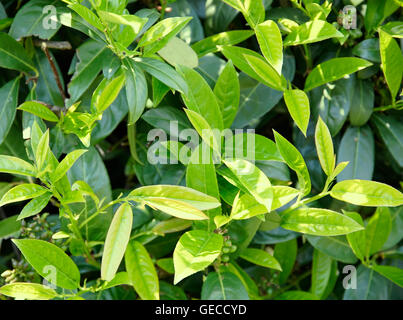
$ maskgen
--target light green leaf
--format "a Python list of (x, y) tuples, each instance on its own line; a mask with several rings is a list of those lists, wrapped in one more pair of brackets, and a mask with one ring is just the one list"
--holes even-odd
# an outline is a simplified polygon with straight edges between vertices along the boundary
[(312, 235), (325, 236), (334, 236), (346, 234), (364, 229), (361, 225), (352, 219), (346, 216), (331, 210), (315, 208), (301, 208), (285, 213), (282, 217), (281, 226), (286, 229)]
[(194, 230), (185, 233), (179, 240), (175, 248), (173, 256), (175, 271), (175, 275), (174, 284), (176, 284), (185, 278), (195, 273), (204, 269), (212, 263), (220, 254), (223, 243), (223, 239), (221, 235), (201, 230)]
[(334, 198), (343, 201), (362, 206), (380, 206), (391, 207), (403, 205), (403, 193), (392, 187), (386, 184), (373, 181), (361, 180), (356, 179), (354, 180), (347, 180), (337, 183), (332, 189), (330, 195)]
[(309, 91), (315, 88), (325, 84), (331, 82), (341, 79), (351, 74), (366, 68), (372, 65), (372, 63), (366, 60), (358, 58), (352, 57), (344, 57), (340, 58), (334, 58), (324, 62), (316, 66), (311, 72), (308, 76), (305, 83), (305, 91)]
[(18, 158), (11, 156), (4, 155), (0, 155), (0, 172), (5, 173), (15, 174), (34, 177), (36, 174), (35, 168), (29, 163), (19, 158)]
[(52, 193), (48, 192), (31, 200), (23, 209), (20, 213), (17, 219), (18, 220), (24, 219), (25, 218), (30, 217), (39, 213), (44, 209), (50, 200), (52, 196)]
[(400, 87), (402, 82), (403, 72), (403, 56), (400, 48), (397, 42), (387, 33), (379, 29), (380, 48), (381, 60), (382, 62), (381, 67), (383, 71), (384, 75), (392, 96), (392, 99), (395, 99)]
[(334, 172), (335, 166), (335, 157), (332, 138), (330, 132), (328, 128), (319, 115), (319, 117), (315, 132), (315, 142), (316, 148), (320, 163), (324, 172), (329, 176)]
[(125, 253), (127, 245), (128, 245), (133, 221), (133, 215), (131, 207), (128, 203), (124, 203), (119, 207), (114, 216), (111, 223), (106, 237), (102, 259), (101, 270), (101, 278), (107, 281), (111, 281), (114, 277)]
[(369, 258), (373, 254), (381, 250), (384, 244), (387, 240), (391, 231), (392, 226), (392, 222), (390, 213), (389, 208), (385, 208), (380, 207), (376, 211), (374, 215), (370, 218), (367, 225), (365, 229), (365, 237), (366, 241), (365, 252), (365, 256)]
[(262, 0), (222, 0), (229, 5), (241, 12), (244, 16), (249, 25), (253, 28), (264, 20), (265, 16), (265, 9)]
[[(360, 230), (362, 231), (357, 231), (346, 235), (349, 244), (355, 255), (361, 260), (363, 260), (365, 256), (366, 244), (366, 230)], [(364, 224), (362, 218), (358, 213), (354, 212), (348, 212), (344, 211), (345, 215), (351, 218), (361, 225), (364, 226)]]
[[(99, 30), (103, 32), (105, 28), (102, 24), (101, 20), (100, 20), (94, 12), (79, 3), (75, 3), (68, 5), (68, 7), (73, 10), (88, 23), (93, 26), (97, 28)], [(99, 13), (102, 18), (102, 11), (99, 11)]]
[(273, 200), (273, 188), (270, 181), (264, 173), (257, 167), (248, 161), (241, 159), (225, 159), (224, 162), (238, 179), (239, 181), (258, 202), (265, 206), (268, 212), (271, 211), (272, 204)]
[(55, 245), (45, 241), (30, 239), (13, 239), (14, 243), (22, 253), (31, 266), (43, 277), (49, 282), (62, 288), (74, 290), (79, 286), (80, 280), (80, 273), (78, 268), (71, 258), (61, 249)]
[(49, 133), (49, 129), (45, 131), (45, 132), (41, 137), (38, 143), (36, 150), (34, 150), (35, 158), (36, 165), (39, 171), (43, 170), (46, 163), (45, 163), (51, 153), (51, 151), (49, 145), (49, 138), (50, 140)]
[(248, 249), (244, 249), (240, 254), (240, 257), (245, 260), (257, 265), (277, 270), (282, 271), (281, 267), (277, 260), (270, 254), (267, 252), (263, 250), (251, 248), (246, 248)]
[(136, 241), (133, 241), (128, 244), (125, 255), (125, 264), (129, 279), (138, 294), (142, 300), (159, 300), (159, 280), (153, 263), (147, 251), (141, 243)]
[(371, 266), (374, 270), (386, 278), (403, 288), (403, 270), (399, 268), (392, 266), (375, 265)]
[(170, 219), (161, 221), (153, 227), (151, 231), (156, 234), (160, 235), (164, 235), (170, 233), (178, 232), (187, 229), (192, 225), (192, 221), (185, 220), (177, 218), (172, 218)]
[(17, 220), (15, 215), (10, 217), (0, 220), (0, 242), (2, 238), (3, 239), (6, 239), (13, 236), (18, 235), (19, 232), (21, 228), (21, 222)]
[(52, 179), (54, 183), (61, 179), (74, 164), (78, 159), (79, 157), (88, 151), (88, 150), (83, 149), (79, 149), (73, 151), (66, 155), (66, 156), (58, 165), (52, 176)]
[[(105, 84), (101, 91), (102, 92), (96, 91), (95, 93), (94, 104), (95, 110), (99, 113), (97, 114), (102, 114), (113, 102), (117, 97), (120, 91), (125, 83), (125, 76), (126, 75), (122, 74), (110, 80), (105, 80)], [(101, 83), (100, 85), (102, 85), (102, 81)]]
[(223, 118), (224, 128), (229, 128), (235, 118), (238, 108), (240, 100), (240, 86), (239, 82), (238, 75), (231, 61), (229, 61), (224, 68), (221, 73), (218, 79), (214, 88), (214, 94), (218, 103), (220, 107)]
[(37, 300), (49, 300), (57, 297), (57, 293), (52, 289), (43, 285), (35, 283), (28, 283), (17, 282), (9, 284), (0, 287), (0, 294), (18, 299)]
[(0, 207), (6, 204), (11, 203), (17, 202), (34, 198), (42, 195), (48, 191), (48, 189), (36, 184), (21, 184), (16, 186), (10, 190), (5, 194), (4, 195), (0, 201)]
[(166, 61), (170, 64), (174, 66), (181, 65), (191, 68), (196, 68), (198, 65), (198, 56), (194, 51), (186, 42), (181, 39), (177, 37), (173, 37), (163, 48), (158, 51), (158, 54)]
[(126, 25), (132, 28), (133, 31), (136, 36), (141, 30), (148, 20), (147, 18), (143, 18), (136, 15), (132, 15), (126, 14), (120, 15), (115, 13), (99, 10), (98, 13), (103, 20), (107, 22), (112, 23), (119, 25)]
[(264, 56), (277, 72), (281, 76), (283, 61), (283, 46), (282, 37), (279, 29), (276, 23), (272, 20), (268, 20), (262, 23), (261, 23), (256, 26), (255, 31), (259, 44), (261, 50)]
[(292, 46), (311, 43), (322, 41), (331, 38), (342, 38), (343, 34), (337, 30), (334, 26), (327, 22), (322, 20), (314, 20), (305, 23), (292, 30), (290, 34), (285, 38), (284, 42), (284, 46)]
[(44, 105), (41, 103), (34, 101), (27, 101), (20, 105), (20, 106), (16, 109), (25, 111), (35, 115), (45, 120), (53, 122), (58, 122), (59, 118), (50, 110)]
[(298, 179), (300, 185), (299, 187), (303, 192), (304, 196), (305, 195), (309, 194), (311, 190), (311, 181), (307, 167), (305, 161), (302, 156), (300, 152), (286, 139), (274, 130), (275, 142), (276, 140), (277, 147), (288, 166), (297, 173)]
[(306, 136), (306, 132), (308, 127), (310, 115), (310, 109), (309, 100), (305, 92), (297, 89), (287, 90), (284, 93), (284, 99), (289, 112), (291, 116), (304, 135)]
[(210, 53), (214, 53), (218, 51), (220, 46), (230, 46), (235, 45), (249, 38), (254, 34), (254, 30), (236, 30), (234, 31), (229, 31), (216, 34), (201, 40), (198, 42), (192, 45), (192, 49), (197, 53), (199, 58), (200, 58)]

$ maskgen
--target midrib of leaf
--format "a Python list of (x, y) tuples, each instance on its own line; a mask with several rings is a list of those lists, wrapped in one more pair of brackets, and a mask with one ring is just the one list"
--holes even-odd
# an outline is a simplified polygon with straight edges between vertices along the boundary
[(357, 133), (358, 131), (357, 141), (355, 147), (354, 159), (353, 170), (353, 178), (356, 177), (357, 168), (358, 162), (358, 156), (360, 140), (361, 132), (359, 128), (358, 129)]
[(374, 271), (373, 269), (370, 269), (370, 273), (369, 278), (367, 289), (364, 297), (366, 298), (363, 300), (367, 300), (369, 295), (370, 290), (372, 282), (373, 275)]
[(221, 274), (220, 272), (217, 272), (220, 286), (221, 291), (223, 298), (223, 300), (227, 300), (225, 292), (225, 290)]
[[(143, 290), (144, 289), (147, 291), (148, 295), (148, 297), (154, 297), (154, 295), (152, 291), (150, 289), (146, 281), (144, 276), (140, 276), (141, 282), (143, 286)], [(141, 264), (139, 260), (140, 260), (140, 258), (138, 254), (137, 250), (134, 250), (136, 252), (135, 257), (136, 257), (135, 261), (136, 267), (136, 271), (141, 271), (142, 269)], [(133, 245), (132, 248), (133, 249)]]
[(32, 67), (32, 66), (28, 64), (23, 60), (20, 59), (16, 56), (12, 54), (8, 51), (5, 50), (0, 47), (0, 51), (6, 52), (4, 53), (10, 56), (16, 60), (27, 66), (32, 70), (35, 72), (36, 72), (36, 69)]

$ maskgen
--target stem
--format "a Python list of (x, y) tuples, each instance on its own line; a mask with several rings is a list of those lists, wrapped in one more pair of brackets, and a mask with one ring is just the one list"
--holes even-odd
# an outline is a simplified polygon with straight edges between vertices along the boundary
[(164, 18), (167, 6), (167, 1), (165, 0), (161, 0), (161, 9), (160, 20), (163, 20)]

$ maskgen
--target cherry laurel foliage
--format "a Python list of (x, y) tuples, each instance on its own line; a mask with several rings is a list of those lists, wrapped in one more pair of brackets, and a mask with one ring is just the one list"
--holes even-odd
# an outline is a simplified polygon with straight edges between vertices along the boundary
[[(403, 198), (402, 29), (402, 1), (236, 0), (87, 1), (5, 0), (0, 3), (0, 268), (0, 299), (270, 299), (301, 300), (336, 299), (402, 299)], [(213, 130), (235, 130), (234, 156), (228, 154)], [(199, 134), (199, 148), (180, 133), (191, 128)], [(153, 152), (165, 153), (169, 163), (155, 163), (147, 156)], [(151, 140), (147, 136), (153, 128), (165, 133), (167, 141)], [(198, 162), (202, 149), (217, 161)], [(357, 17), (351, 17), (342, 8), (355, 4)], [(346, 284), (346, 264), (353, 272)], [(253, 151), (246, 145), (251, 137), (255, 142)], [(234, 129), (256, 129), (240, 133)]]

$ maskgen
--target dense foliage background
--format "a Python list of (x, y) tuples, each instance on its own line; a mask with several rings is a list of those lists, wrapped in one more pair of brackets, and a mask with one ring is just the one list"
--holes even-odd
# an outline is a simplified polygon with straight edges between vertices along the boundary
[[(2, 0), (0, 4), (0, 170), (0, 298), (59, 299), (402, 299), (403, 194), (403, 120), (401, 90), (403, 68), (402, 45), (403, 28), (401, 0), (277, 0), (223, 0), (129, 1), (99, 0), (88, 1)], [(178, 121), (179, 129), (255, 129), (257, 154), (252, 176), (237, 176), (238, 168), (251, 165), (244, 160), (214, 164), (152, 164), (147, 157), (148, 150), (159, 143), (146, 140), (151, 129), (163, 129), (174, 142), (175, 134), (170, 131), (170, 121)], [(215, 150), (215, 141), (203, 136), (203, 141)], [(156, 185), (175, 185), (189, 188), (149, 187)], [(165, 147), (174, 150), (175, 142)], [(384, 184), (361, 182), (373, 180)]]

